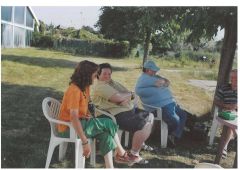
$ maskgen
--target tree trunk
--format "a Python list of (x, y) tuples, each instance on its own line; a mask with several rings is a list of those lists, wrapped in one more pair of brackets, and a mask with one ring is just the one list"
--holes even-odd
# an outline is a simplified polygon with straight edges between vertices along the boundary
[(147, 29), (146, 36), (144, 44), (144, 51), (143, 62), (143, 66), (148, 57), (149, 50), (149, 46), (151, 38), (151, 32), (152, 31), (148, 30)]
[[(214, 97), (216, 94), (216, 92), (220, 86), (224, 84), (229, 82), (229, 78), (233, 63), (236, 48), (237, 38), (237, 22), (236, 18), (226, 17), (225, 22), (225, 30), (223, 44), (221, 52), (221, 56), (218, 74), (217, 85)], [(214, 98), (213, 102), (212, 111), (213, 114), (214, 108)]]
[(229, 79), (229, 77), (232, 67), (235, 53), (237, 40), (237, 22), (236, 18), (227, 17), (225, 21), (225, 30), (223, 44), (221, 52), (221, 56), (219, 68), (217, 83), (217, 87), (218, 87), (226, 83), (228, 83)]

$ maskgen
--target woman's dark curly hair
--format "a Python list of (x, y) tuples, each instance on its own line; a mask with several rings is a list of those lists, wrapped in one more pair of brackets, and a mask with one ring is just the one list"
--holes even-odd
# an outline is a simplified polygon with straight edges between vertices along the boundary
[(98, 65), (94, 63), (87, 60), (84, 60), (79, 63), (75, 69), (73, 75), (72, 73), (71, 79), (69, 83), (69, 84), (73, 83), (78, 86), (81, 90), (81, 91), (85, 91), (85, 88), (93, 83), (92, 80), (92, 74), (98, 70)]

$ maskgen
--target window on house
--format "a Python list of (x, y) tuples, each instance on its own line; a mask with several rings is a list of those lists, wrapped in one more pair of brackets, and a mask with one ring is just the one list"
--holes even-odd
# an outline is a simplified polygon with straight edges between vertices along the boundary
[(2, 20), (11, 22), (12, 18), (12, 7), (2, 6), (1, 9), (1, 18)]
[(25, 29), (18, 27), (15, 26), (14, 29), (14, 47), (25, 47)]
[(26, 30), (25, 42), (26, 46), (30, 46), (31, 45), (32, 35), (32, 31), (28, 30)]
[(34, 26), (33, 22), (34, 23), (33, 21), (33, 17), (29, 10), (30, 9), (27, 9), (26, 14), (26, 26), (29, 27), (33, 28)]
[(14, 22), (20, 24), (24, 25), (24, 17), (25, 7), (21, 6), (17, 6), (15, 7), (14, 16)]
[(13, 47), (13, 36), (12, 31), (13, 33), (13, 27), (11, 25), (7, 24), (1, 24), (1, 43), (2, 47), (9, 48)]

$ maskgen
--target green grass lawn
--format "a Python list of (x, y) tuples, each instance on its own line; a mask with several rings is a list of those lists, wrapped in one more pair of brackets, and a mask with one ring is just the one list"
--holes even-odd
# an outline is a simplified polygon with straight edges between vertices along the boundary
[[(133, 91), (136, 80), (141, 73), (141, 59), (128, 58), (124, 59), (110, 59), (88, 56), (75, 56), (61, 52), (42, 49), (30, 48), (25, 49), (2, 49), (1, 64), (2, 68), (1, 73), (2, 78), (1, 83), (1, 91), (2, 107), (1, 121), (2, 125), (1, 134), (1, 154), (2, 168), (44, 168), (47, 154), (50, 132), (50, 127), (42, 112), (41, 104), (43, 99), (48, 96), (61, 100), (64, 91), (68, 85), (69, 79), (77, 63), (82, 60), (86, 59), (98, 63), (109, 62), (113, 67), (113, 78)], [(153, 58), (161, 68), (161, 75), (167, 77), (171, 82), (171, 89), (179, 104), (185, 109), (198, 116), (203, 116), (208, 114), (211, 108), (213, 92), (209, 92), (192, 86), (187, 83), (188, 79), (216, 79), (218, 65), (210, 69), (207, 63), (187, 62), (167, 61)], [(207, 147), (207, 141), (193, 141), (186, 132), (183, 137), (178, 146), (174, 149), (167, 148), (163, 149), (159, 148), (160, 144), (160, 138), (159, 134), (155, 132), (147, 142), (157, 149), (152, 153), (146, 152), (142, 152), (143, 156), (150, 160), (150, 164), (146, 166), (138, 165), (132, 166), (135, 168), (189, 168), (193, 167), (196, 161), (205, 162), (213, 162), (215, 157), (217, 142), (211, 148)], [(62, 163), (57, 160), (57, 151), (55, 151), (52, 159), (51, 166), (61, 168), (69, 168), (74, 167), (74, 145), (70, 145), (66, 158)], [(233, 158), (235, 153), (231, 150), (227, 159), (221, 162), (222, 166), (227, 168), (232, 166)], [(97, 167), (103, 167), (103, 159), (97, 156)], [(117, 165), (117, 167), (126, 168), (126, 166)], [(181, 71), (168, 71), (177, 69)]]

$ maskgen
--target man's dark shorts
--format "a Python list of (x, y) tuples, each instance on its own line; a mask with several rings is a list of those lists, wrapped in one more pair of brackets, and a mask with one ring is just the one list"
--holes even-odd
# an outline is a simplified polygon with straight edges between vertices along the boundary
[(149, 112), (138, 108), (134, 108), (133, 110), (128, 111), (119, 113), (116, 115), (115, 116), (117, 123), (118, 124), (120, 129), (125, 130), (130, 132), (134, 132), (140, 130), (144, 127), (148, 120)]

